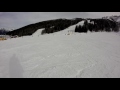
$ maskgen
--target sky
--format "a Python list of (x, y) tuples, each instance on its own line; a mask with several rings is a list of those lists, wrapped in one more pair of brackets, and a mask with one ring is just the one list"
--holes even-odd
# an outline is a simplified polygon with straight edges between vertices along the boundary
[(13, 29), (17, 29), (30, 24), (39, 22), (41, 21), (53, 19), (64, 18), (70, 19), (75, 18), (100, 18), (105, 16), (120, 15), (120, 12), (0, 12), (0, 28), (4, 28), (9, 30)]

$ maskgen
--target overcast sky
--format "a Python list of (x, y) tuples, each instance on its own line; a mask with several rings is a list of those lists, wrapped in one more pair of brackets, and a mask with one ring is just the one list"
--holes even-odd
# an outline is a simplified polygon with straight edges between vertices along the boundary
[(24, 26), (30, 24), (46, 20), (54, 19), (63, 18), (69, 18), (67, 19), (72, 18), (70, 19), (75, 18), (99, 18), (104, 16), (119, 15), (120, 15), (120, 12), (0, 12), (0, 28), (12, 29), (16, 29)]

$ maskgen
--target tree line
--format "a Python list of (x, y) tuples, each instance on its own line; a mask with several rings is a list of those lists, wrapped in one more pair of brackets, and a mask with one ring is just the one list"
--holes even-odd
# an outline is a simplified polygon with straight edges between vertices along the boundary
[(117, 22), (107, 19), (87, 19), (83, 21), (85, 22), (84, 23), (83, 26), (79, 25), (76, 26), (75, 31), (76, 32), (83, 33), (81, 32), (86, 33), (89, 31), (94, 32), (92, 31), (97, 32), (103, 32), (101, 31), (112, 32), (110, 31), (118, 32), (119, 30), (119, 26)]

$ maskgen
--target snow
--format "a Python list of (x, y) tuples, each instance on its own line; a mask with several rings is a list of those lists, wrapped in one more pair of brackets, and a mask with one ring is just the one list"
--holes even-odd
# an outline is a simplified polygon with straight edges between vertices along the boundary
[(88, 23), (91, 23), (90, 20), (87, 20)]
[(4, 38), (9, 39), (11, 37), (8, 35), (0, 35), (0, 38)]
[(38, 29), (32, 36), (40, 36), (43, 29), (44, 31), (44, 29), (43, 27), (42, 29)]
[[(65, 30), (57, 33), (53, 34), (40, 35), (40, 34), (41, 30), (38, 30), (33, 36), (26, 36), (18, 38), (9, 39), (5, 41), (0, 41), (0, 78), (16, 78), (14, 77), (23, 78), (119, 78), (120, 76), (120, 41), (119, 43), (120, 38), (120, 34), (115, 33), (111, 32), (110, 33), (104, 32), (90, 33), (78, 33), (67, 35), (62, 33), (66, 32), (71, 31), (76, 27), (73, 25)], [(39, 34), (40, 36), (38, 37)]]
[(103, 19), (108, 19), (113, 21), (113, 20), (117, 22), (120, 22), (120, 16), (109, 16), (107, 17), (103, 17)]
[(71, 34), (75, 34), (74, 30), (75, 32), (75, 28), (77, 24), (76, 24), (74, 25), (73, 25), (67, 28), (62, 31), (56, 32), (52, 34), (57, 35), (66, 35)]
[(93, 21), (90, 23), (94, 25), (94, 21)]
[[(78, 25), (83, 26), (85, 22), (85, 21), (84, 19), (83, 21), (82, 21), (75, 25), (78, 26), (80, 26)], [(87, 22), (94, 25), (94, 21), (87, 20)]]
[(79, 26), (79, 25), (83, 26), (85, 21), (84, 20), (80, 22), (76, 25)]

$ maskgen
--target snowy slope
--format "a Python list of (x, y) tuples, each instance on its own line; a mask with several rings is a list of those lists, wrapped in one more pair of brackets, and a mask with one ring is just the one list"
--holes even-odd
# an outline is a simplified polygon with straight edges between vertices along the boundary
[(74, 32), (75, 30), (76, 25), (76, 24), (69, 27), (68, 28), (63, 30), (64, 31), (56, 32), (55, 31), (54, 35), (66, 35), (70, 33), (71, 34), (76, 32)]
[(43, 30), (45, 29), (38, 29), (35, 33), (34, 32), (32, 36), (40, 36), (42, 31)]
[[(79, 33), (68, 35), (62, 34), (62, 32), (58, 32), (60, 33), (51, 34), (36, 36), (37, 37), (28, 36), (14, 39), (10, 39), (6, 41), (1, 41), (0, 44), (0, 78), (20, 77), (29, 78), (38, 78), (36, 77), (43, 78), (71, 78), (69, 77), (76, 78), (81, 78), (85, 77), (89, 78), (93, 77), (94, 78), (98, 77), (100, 78), (104, 77), (105, 78), (112, 78), (120, 77), (120, 44), (119, 39), (120, 41), (120, 35), (112, 32), (110, 33), (103, 32), (95, 33), (83, 33), (79, 34)], [(71, 31), (74, 26), (70, 26), (66, 31), (69, 30)], [(38, 35), (40, 34), (35, 33)]]
[(78, 25), (83, 26), (85, 21), (84, 20), (80, 22), (75, 26), (80, 26)]
[(80, 21), (80, 22), (67, 28), (67, 29), (62, 30), (64, 31), (56, 32), (55, 35), (58, 34), (62, 35), (60, 34), (65, 35), (71, 34), (69, 35), (74, 34), (75, 34), (75, 30), (76, 26), (80, 26), (79, 25), (83, 26), (84, 25), (84, 21)]
[(108, 19), (116, 21), (116, 22), (120, 22), (120, 16), (106, 16), (108, 17), (103, 17), (104, 19)]

